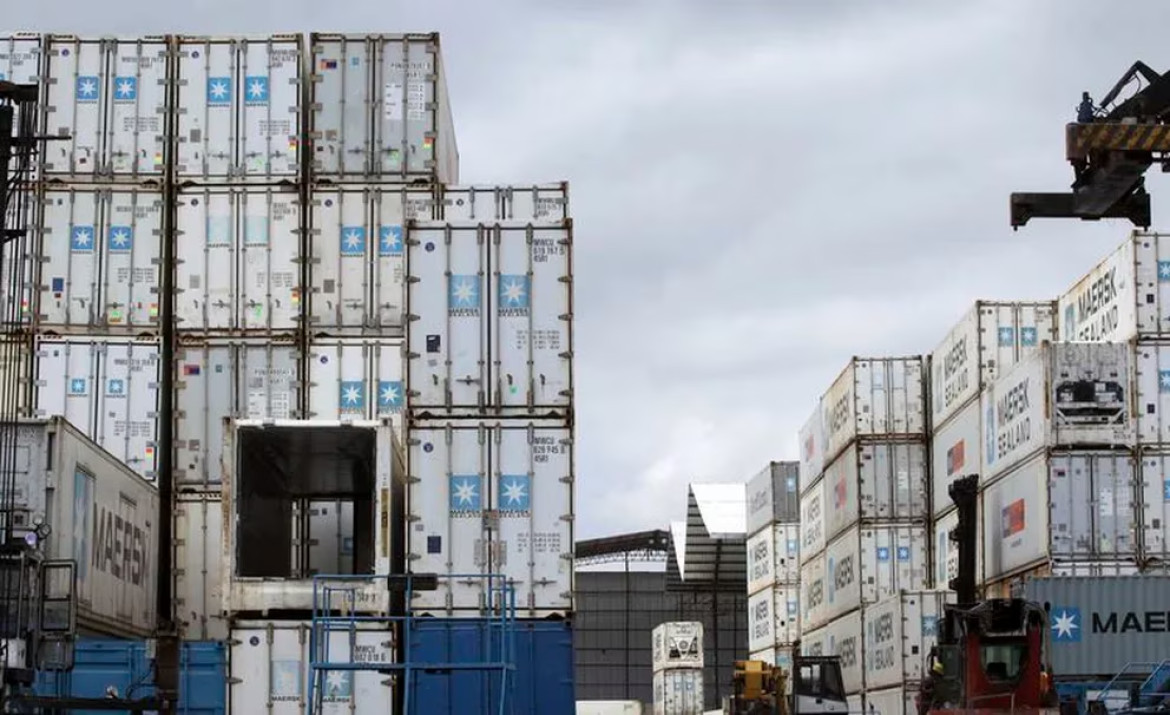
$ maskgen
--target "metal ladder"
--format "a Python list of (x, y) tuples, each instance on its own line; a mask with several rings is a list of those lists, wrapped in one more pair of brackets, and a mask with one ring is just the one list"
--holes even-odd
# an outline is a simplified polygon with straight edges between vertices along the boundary
[[(414, 715), (416, 679), (420, 673), (449, 675), (460, 672), (481, 671), (487, 683), (494, 673), (498, 674), (497, 715), (507, 714), (515, 672), (515, 591), (500, 574), (450, 575), (407, 574), (387, 576), (313, 576), (313, 608), (309, 639), (309, 674), (304, 715), (321, 715), (332, 671), (349, 673), (352, 698), (353, 679), (357, 672), (375, 672), (396, 676), (397, 687), (401, 688), (402, 710), (406, 715)], [(459, 619), (461, 623), (475, 622), (480, 625), (485, 635), (486, 646), (480, 660), (453, 662), (418, 661), (412, 652), (412, 642), (421, 619), (414, 615), (411, 606), (416, 585), (425, 581), (433, 583), (439, 580), (461, 581), (478, 580), (487, 582), (488, 608), (478, 616)], [(378, 584), (388, 592), (396, 590), (405, 596), (401, 613), (360, 614), (357, 605), (360, 593)], [(387, 633), (394, 656), (392, 662), (358, 661), (355, 657), (358, 633), (371, 631)], [(337, 633), (345, 634), (344, 647), (334, 643)]]

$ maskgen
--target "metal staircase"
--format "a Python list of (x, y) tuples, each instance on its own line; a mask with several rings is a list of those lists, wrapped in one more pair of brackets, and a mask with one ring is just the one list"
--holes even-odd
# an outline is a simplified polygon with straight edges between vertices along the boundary
[[(355, 676), (360, 672), (373, 672), (391, 676), (394, 705), (389, 711), (410, 714), (423, 712), (416, 701), (417, 678), (420, 674), (449, 676), (470, 671), (482, 672), (485, 678), (498, 677), (498, 689), (493, 707), (498, 715), (509, 712), (516, 665), (515, 648), (515, 591), (500, 574), (456, 575), (407, 574), (387, 576), (319, 575), (313, 577), (313, 607), (309, 645), (309, 675), (305, 715), (320, 715), (324, 712), (325, 698), (345, 681), (353, 692)], [(411, 650), (421, 621), (435, 622), (433, 618), (415, 617), (410, 606), (415, 591), (435, 590), (439, 580), (487, 582), (489, 610), (475, 617), (461, 618), (460, 623), (476, 622), (487, 635), (479, 660), (439, 661), (419, 660)], [(382, 615), (362, 614), (357, 607), (361, 595), (370, 593), (370, 586), (380, 582), (393, 596), (389, 613)], [(371, 658), (368, 645), (359, 644), (359, 635), (384, 632), (391, 659)], [(347, 673), (349, 678), (330, 678), (330, 673)]]
[[(1164, 711), (1170, 704), (1170, 659), (1157, 662), (1135, 662), (1127, 664), (1120, 672), (1109, 681), (1094, 700), (1090, 702), (1090, 712), (1139, 713)], [(1110, 711), (1107, 706), (1107, 697), (1109, 693), (1118, 690), (1126, 690), (1129, 694), (1128, 706)]]

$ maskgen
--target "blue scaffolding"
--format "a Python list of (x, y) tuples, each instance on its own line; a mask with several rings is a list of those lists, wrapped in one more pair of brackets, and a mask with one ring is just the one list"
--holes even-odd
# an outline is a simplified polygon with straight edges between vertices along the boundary
[[(429, 675), (481, 671), (488, 677), (496, 670), (499, 678), (498, 715), (508, 712), (516, 665), (515, 644), (515, 590), (501, 574), (447, 575), (405, 574), (388, 576), (318, 575), (313, 577), (313, 606), (309, 646), (309, 676), (305, 715), (319, 715), (322, 711), (327, 674), (332, 671), (355, 673), (361, 671), (376, 672), (397, 676), (395, 698), (401, 698), (403, 713), (410, 715), (415, 704), (412, 697), (418, 675), (424, 672)], [(487, 582), (487, 610), (461, 621), (479, 623), (487, 633), (485, 652), (481, 653), (482, 660), (451, 662), (424, 662), (415, 660), (412, 653), (412, 641), (420, 618), (414, 615), (411, 606), (417, 582), (434, 584), (439, 580)], [(395, 662), (355, 661), (356, 634), (371, 627), (374, 632), (383, 630), (391, 636)], [(388, 593), (402, 593), (402, 606), (385, 613), (359, 615), (359, 594), (380, 581)], [(345, 633), (347, 646), (342, 654), (334, 651), (331, 635)]]

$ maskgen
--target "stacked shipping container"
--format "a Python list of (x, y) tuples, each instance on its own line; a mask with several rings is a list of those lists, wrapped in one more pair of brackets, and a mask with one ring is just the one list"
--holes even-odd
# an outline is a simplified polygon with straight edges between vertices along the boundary
[(701, 715), (704, 711), (704, 630), (701, 622), (667, 622), (658, 625), (652, 631), (653, 707), (654, 715)]
[(799, 462), (773, 462), (747, 483), (747, 569), (749, 650), (751, 658), (774, 664), (790, 663), (792, 645), (799, 639)]

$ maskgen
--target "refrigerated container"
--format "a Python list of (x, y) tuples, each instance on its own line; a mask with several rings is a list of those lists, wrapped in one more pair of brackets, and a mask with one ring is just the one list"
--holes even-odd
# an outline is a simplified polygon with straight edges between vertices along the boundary
[(1133, 385), (1131, 367), (1132, 349), (1127, 344), (1107, 343), (1053, 343), (1043, 347), (1008, 371), (984, 391), (982, 396), (984, 456), (984, 483), (989, 482), (1043, 449), (1059, 447), (1091, 447), (1128, 448), (1133, 446), (1135, 437)]
[(901, 686), (877, 690), (866, 690), (864, 704), (864, 715), (918, 715), (917, 700), (920, 684), (914, 683)]
[(166, 37), (144, 36), (133, 39), (82, 37), (62, 34), (47, 37), (45, 67), (45, 134), (69, 139), (47, 141), (41, 149), (43, 177), (71, 182), (108, 181), (162, 182), (165, 174), (164, 159), (169, 101), (169, 55)]
[(799, 580), (799, 537), (800, 527), (794, 523), (787, 524), (774, 524), (767, 526), (748, 538), (745, 545), (748, 586), (748, 593), (752, 594), (768, 586), (775, 584), (796, 584)]
[(64, 416), (82, 432), (139, 474), (149, 479), (156, 477), (159, 422), (158, 406), (159, 390), (159, 341), (126, 338), (58, 337), (45, 335), (36, 337), (34, 361), (35, 391), (35, 417)]
[[(310, 342), (308, 348), (308, 416), (312, 419), (340, 420), (355, 419), (370, 419), (400, 415), (404, 400), (403, 365), (403, 339), (340, 338), (336, 339), (317, 339)], [(402, 423), (396, 419), (396, 429), (401, 429)]]
[[(408, 559), (412, 572), (440, 574), (502, 574), (515, 589), (517, 614), (526, 617), (556, 616), (573, 610), (573, 489), (575, 470), (572, 428), (563, 420), (477, 420), (412, 422), (407, 433), (409, 497)], [(414, 593), (416, 612), (448, 617), (476, 612), (487, 603), (487, 580), (440, 579), (436, 591)]]
[(459, 157), (438, 34), (360, 35), (312, 33), (309, 42), (308, 131), (313, 151), (311, 162), (314, 181), (407, 181), (422, 179), (448, 184), (459, 183)]
[(1140, 503), (1139, 513), (1141, 520), (1140, 546), (1141, 562), (1161, 568), (1170, 561), (1170, 480), (1170, 452), (1164, 451), (1143, 450), (1140, 456), (1140, 472), (1138, 476), (1138, 499)]
[(855, 610), (832, 621), (813, 632), (809, 632), (808, 637), (815, 643), (820, 643), (823, 655), (839, 656), (844, 689), (847, 694), (860, 693), (864, 687), (864, 649), (869, 647), (863, 640), (862, 610)]
[[(18, 84), (32, 84), (40, 86), (42, 82), (42, 65), (44, 54), (44, 35), (26, 32), (0, 33), (0, 80)], [(27, 169), (28, 177), (34, 181), (40, 179), (40, 168), (34, 160)], [(13, 127), (21, 126), (21, 109), (16, 107), (14, 112)], [(32, 119), (34, 132), (40, 133), (40, 113)]]
[(825, 439), (823, 398), (818, 398), (816, 407), (801, 429), (798, 436), (799, 441), (800, 457), (798, 476), (798, 490), (802, 494), (821, 476), (825, 464), (824, 460), (826, 444)]
[[(824, 539), (831, 540), (854, 524), (890, 521), (919, 521), (925, 523), (929, 516), (927, 502), (927, 444), (922, 439), (911, 442), (854, 442), (826, 467), (821, 483)], [(815, 487), (805, 494), (806, 499), (816, 494)]]
[(675, 669), (704, 668), (704, 630), (702, 622), (692, 621), (673, 621), (658, 624), (651, 630), (652, 652), (652, 668), (654, 672)]
[(825, 441), (824, 459), (826, 464), (832, 461), (856, 438), (926, 437), (924, 369), (926, 364), (921, 356), (879, 358), (853, 358), (822, 398)]
[(35, 396), (34, 371), (35, 364), (34, 353), (35, 339), (31, 334), (0, 336), (0, 384), (7, 386), (10, 417), (33, 417)]
[(568, 220), (560, 224), (476, 223), (417, 223), (408, 228), (407, 271), (408, 276), (407, 309), (412, 316), (407, 326), (407, 407), (418, 416), (453, 416), (488, 412), (515, 415), (569, 411), (573, 404), (573, 334), (572, 223)]
[(927, 537), (925, 527), (916, 525), (856, 526), (827, 545), (823, 552), (802, 566), (800, 602), (803, 632), (809, 632), (848, 612), (878, 601), (900, 590), (920, 590), (926, 588), (930, 570), (927, 561)]
[(74, 561), (78, 628), (83, 632), (126, 638), (140, 638), (150, 635), (157, 625), (156, 614), (159, 499), (157, 489), (60, 416), (44, 420), (24, 420), (0, 425), (14, 434), (13, 473), (3, 476), (13, 487), (11, 515), (14, 537), (36, 541), (37, 524), (47, 524), (51, 530), (41, 543), (46, 558)]
[(782, 586), (770, 586), (749, 597), (747, 605), (748, 645), (749, 650), (769, 649), (800, 640), (799, 587), (795, 584)]
[(944, 608), (947, 603), (955, 603), (956, 594), (952, 591), (931, 590), (927, 591), (903, 591), (866, 607), (864, 614), (864, 665), (866, 690), (880, 689), (923, 680), (929, 675), (927, 657), (937, 642), (938, 625), (944, 618)]
[(826, 505), (824, 501), (824, 479), (821, 478), (802, 494), (800, 511), (801, 515), (800, 524), (799, 560), (802, 567), (811, 561), (822, 553), (826, 543)]
[(400, 448), (389, 419), (374, 421), (231, 420), (225, 433), (223, 495), (224, 611), (230, 614), (264, 613), (273, 610), (312, 611), (314, 597), (312, 576), (339, 565), (334, 558), (312, 548), (326, 534), (314, 532), (313, 511), (323, 502), (345, 501), (353, 506), (353, 552), (349, 570), (328, 575), (360, 577), (342, 582), (355, 588), (358, 612), (384, 613), (391, 607), (390, 594), (384, 582), (359, 578), (366, 575), (405, 572), (402, 531), (405, 520), (405, 472)]
[(989, 582), (1052, 561), (1136, 561), (1138, 518), (1134, 503), (1138, 476), (1134, 456), (1124, 452), (1074, 452), (1041, 453), (983, 490), (982, 497), (984, 579)]
[(164, 199), (161, 189), (110, 185), (75, 185), (67, 187), (45, 186), (38, 196), (39, 212), (32, 231), (41, 256), (36, 269), (37, 325), (60, 330), (87, 331), (96, 333), (157, 331), (159, 327), (160, 277)]
[[(310, 625), (308, 621), (268, 620), (264, 621), (241, 621), (233, 624), (229, 644), (228, 711), (234, 713), (266, 712), (270, 715), (302, 715), (308, 695), (307, 685), (312, 674), (309, 668), (310, 661), (322, 659), (310, 650)], [(394, 701), (391, 679), (376, 670), (324, 671), (314, 690), (323, 697), (321, 711), (330, 715), (380, 715), (386, 712)], [(328, 638), (329, 661), (343, 663), (392, 664), (396, 662), (394, 634), (383, 624), (358, 624), (353, 627), (319, 634), (322, 640)]]
[(301, 200), (296, 186), (218, 186), (180, 189), (176, 197), (175, 219), (176, 223), (175, 319), (178, 331), (209, 335), (253, 332), (264, 336), (279, 331), (290, 332), (302, 326), (302, 296)]
[(436, 217), (448, 221), (527, 221), (560, 223), (570, 218), (567, 182), (525, 185), (471, 185), (463, 186), (444, 184), (438, 186), (441, 210), (441, 215)]
[(705, 698), (704, 691), (704, 671), (700, 669), (679, 669), (655, 672), (652, 679), (653, 689), (653, 707), (654, 715), (703, 715)]
[(983, 474), (982, 407), (979, 400), (973, 400), (951, 416), (945, 425), (935, 431), (931, 437), (932, 479), (932, 515), (938, 517), (955, 507), (949, 493), (949, 486), (967, 474)]
[(268, 36), (215, 37), (179, 36), (176, 40), (176, 115), (175, 176), (182, 183), (222, 184), (229, 182), (271, 183), (299, 181), (300, 175), (303, 45), (301, 35), (285, 34)]
[(1042, 343), (1056, 340), (1055, 301), (1023, 302), (977, 301), (931, 354), (931, 403), (932, 425), (937, 430), (979, 395), (984, 386), (994, 381), (1000, 373), (1031, 353)]
[(1155, 449), (1170, 448), (1170, 342), (1160, 343), (1142, 341), (1134, 344), (1134, 363), (1136, 404), (1135, 411), (1137, 422), (1137, 442), (1143, 446), (1149, 446)]
[(181, 491), (175, 494), (173, 523), (174, 553), (173, 565), (174, 613), (183, 640), (227, 640), (229, 633), (229, 623), (223, 608), (223, 595), (222, 584), (224, 555), (223, 532), (223, 503), (219, 492), (191, 492)]
[(795, 462), (772, 462), (747, 483), (747, 503), (746, 526), (748, 534), (754, 533), (772, 523), (797, 523), (799, 519), (799, 496), (797, 488), (799, 465)]
[(300, 417), (300, 351), (295, 342), (281, 335), (268, 338), (226, 338), (199, 340), (191, 338), (179, 341), (174, 351), (174, 474), (177, 485), (216, 490), (222, 479), (222, 452), (225, 418), (260, 419), (295, 419)]

